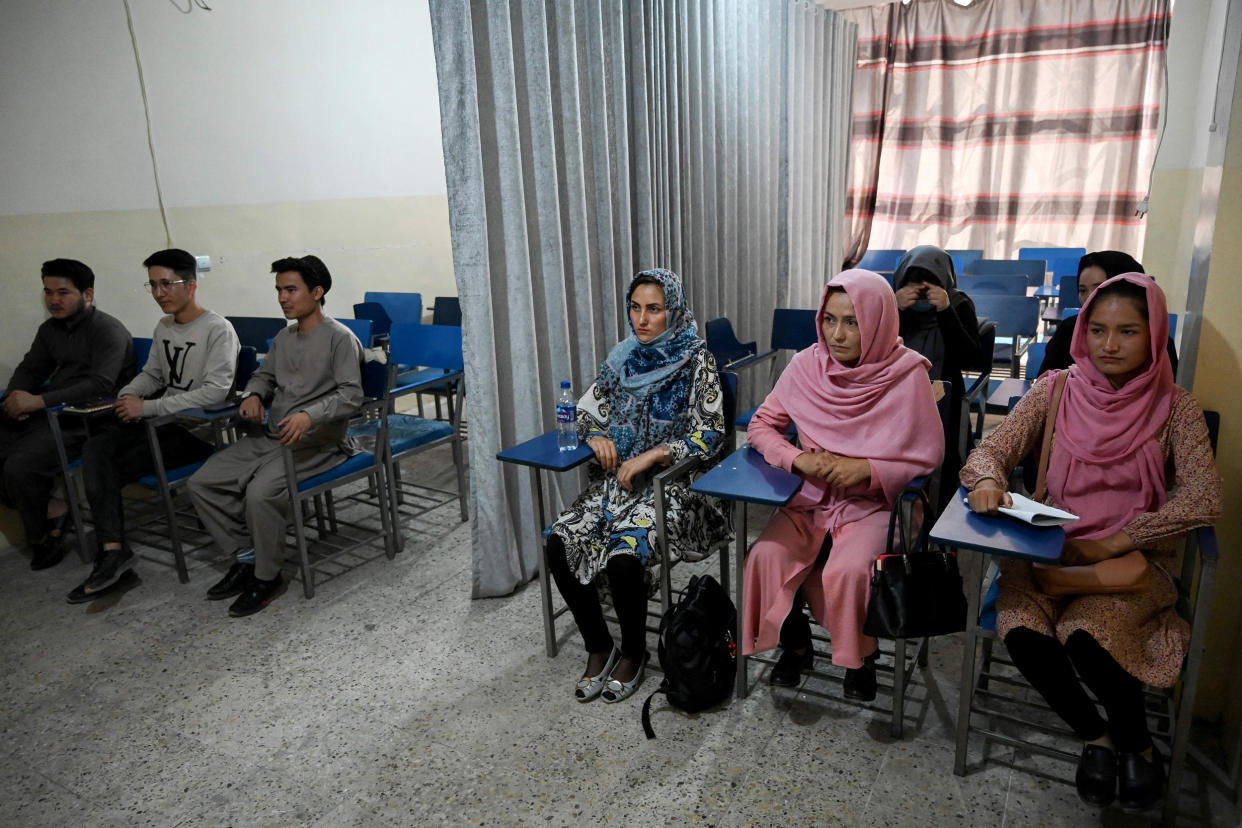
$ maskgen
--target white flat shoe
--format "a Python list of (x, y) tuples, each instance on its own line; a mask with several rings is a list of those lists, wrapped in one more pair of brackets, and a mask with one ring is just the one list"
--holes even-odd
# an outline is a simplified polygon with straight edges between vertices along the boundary
[(601, 695), (602, 700), (606, 703), (614, 703), (622, 701), (633, 695), (643, 680), (646, 664), (649, 658), (649, 654), (645, 654), (642, 662), (633, 678), (629, 681), (625, 682), (609, 677)]
[(600, 673), (595, 676), (584, 676), (577, 681), (574, 692), (574, 697), (580, 702), (588, 702), (599, 696), (603, 691), (612, 670), (620, 657), (620, 650), (614, 645), (608, 659)]

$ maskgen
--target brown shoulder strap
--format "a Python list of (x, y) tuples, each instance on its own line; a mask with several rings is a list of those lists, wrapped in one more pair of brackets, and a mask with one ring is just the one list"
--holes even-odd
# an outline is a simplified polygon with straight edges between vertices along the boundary
[(1046, 495), (1046, 477), (1051, 451), (1051, 445), (1059, 403), (1068, 374), (1068, 370), (1063, 370), (1058, 373), (1051, 392), (1046, 416), (1039, 459), (1037, 481), (1035, 491), (1033, 495), (1034, 500), (1042, 502)]

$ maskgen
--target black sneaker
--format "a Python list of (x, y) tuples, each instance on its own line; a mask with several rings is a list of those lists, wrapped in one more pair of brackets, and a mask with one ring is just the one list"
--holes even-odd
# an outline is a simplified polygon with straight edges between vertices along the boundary
[(861, 701), (873, 701), (877, 695), (876, 658), (874, 654), (863, 659), (863, 666), (857, 669), (847, 668), (844, 680), (844, 696), (849, 699)]
[(238, 595), (244, 591), (253, 579), (254, 563), (234, 562), (224, 577), (207, 590), (207, 599), (212, 600), (220, 600)]
[(283, 592), (286, 584), (279, 572), (275, 578), (269, 581), (252, 578), (245, 589), (229, 609), (230, 616), (239, 617), (251, 615), (262, 610)]
[(65, 552), (60, 536), (52, 536), (48, 535), (33, 547), (30, 568), (36, 571), (53, 567), (60, 563), (64, 556)]
[(89, 595), (106, 589), (114, 584), (130, 569), (134, 556), (128, 548), (123, 546), (119, 549), (100, 549), (93, 570), (82, 586), (83, 592)]
[(792, 687), (797, 685), (801, 679), (802, 671), (812, 669), (814, 654), (810, 645), (806, 645), (803, 653), (799, 654), (793, 649), (783, 649), (780, 657), (773, 667), (769, 676), (769, 684), (775, 686)]
[(1075, 782), (1079, 797), (1087, 804), (1102, 807), (1109, 805), (1115, 799), (1117, 786), (1117, 758), (1113, 750), (1099, 745), (1085, 744), (1077, 766)]

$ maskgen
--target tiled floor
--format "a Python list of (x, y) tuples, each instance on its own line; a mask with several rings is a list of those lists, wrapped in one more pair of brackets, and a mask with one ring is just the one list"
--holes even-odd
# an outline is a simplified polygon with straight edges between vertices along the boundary
[[(839, 702), (840, 684), (809, 678), (799, 691), (769, 688), (760, 678), (748, 699), (690, 717), (655, 703), (656, 741), (646, 741), (639, 724), (640, 698), (619, 705), (577, 704), (569, 696), (584, 655), (566, 626), (557, 658), (544, 656), (537, 583), (503, 599), (470, 601), (470, 534), (450, 504), (429, 515), (395, 562), (380, 556), (319, 585), (315, 599), (305, 600), (296, 584), (267, 610), (249, 619), (228, 619), (225, 602), (207, 602), (202, 593), (228, 562), (197, 561), (186, 586), (166, 567), (144, 563), (136, 586), (91, 604), (70, 606), (62, 598), (89, 570), (72, 557), (50, 571), (33, 573), (19, 550), (0, 551), (0, 580), (6, 585), (0, 618), (0, 826), (270, 825), (274, 826), (495, 825), (981, 825), (1135, 825), (1146, 820), (1087, 808), (1074, 797), (1069, 765), (974, 742), (968, 776), (952, 774), (958, 643), (954, 637), (934, 641), (931, 670), (916, 674), (903, 741), (889, 737), (885, 693), (868, 709)], [(1234, 825), (1238, 818), (1217, 793), (1195, 786), (1185, 825)]]

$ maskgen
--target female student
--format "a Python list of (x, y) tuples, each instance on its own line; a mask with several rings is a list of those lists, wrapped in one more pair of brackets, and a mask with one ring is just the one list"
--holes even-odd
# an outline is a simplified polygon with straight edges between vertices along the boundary
[[(1080, 517), (1067, 525), (1062, 564), (1094, 564), (1139, 551), (1137, 576), (1119, 585), (1130, 592), (1055, 595), (1049, 580), (1057, 572), (1036, 572), (1030, 563), (1005, 558), (999, 583), (997, 629), (1018, 668), (1085, 744), (1076, 773), (1077, 793), (1088, 803), (1105, 806), (1118, 796), (1123, 809), (1145, 809), (1155, 804), (1163, 793), (1164, 775), (1147, 727), (1142, 686), (1170, 687), (1177, 679), (1187, 647), (1188, 625), (1175, 612), (1177, 594), (1173, 579), (1179, 541), (1193, 528), (1212, 524), (1221, 511), (1222, 483), (1214, 464), (1202, 408), (1191, 394), (1175, 386), (1166, 349), (1168, 318), (1164, 294), (1148, 276), (1129, 272), (1106, 281), (1083, 303), (1071, 346), (1074, 366), (1043, 376), (999, 427), (971, 454), (960, 475), (973, 511), (991, 513), (1009, 499), (1005, 489), (1010, 471), (1021, 458), (1041, 444), (1050, 407), (1055, 409), (1046, 474), (1046, 501)], [(1083, 689), (1084, 683), (1105, 708), (1103, 717)]]
[[(944, 442), (941, 428), (923, 429), (918, 424), (940, 422), (928, 375), (928, 360), (901, 344), (897, 304), (892, 290), (883, 278), (863, 269), (840, 273), (824, 289), (817, 317), (818, 344), (797, 353), (751, 421), (748, 439), (769, 464), (800, 474), (805, 480), (789, 504), (778, 510), (745, 559), (742, 651), (747, 654), (773, 649), (779, 641), (784, 650), (777, 668), (794, 677), (812, 662), (810, 631), (801, 612), (789, 613), (800, 586), (818, 622), (832, 634), (832, 662), (846, 668), (845, 696), (865, 700), (875, 696), (875, 639), (862, 634), (874, 561), (885, 550), (890, 506), (912, 477), (932, 473), (943, 460)], [(783, 435), (791, 422), (796, 426), (800, 448), (789, 443)], [(825, 562), (820, 552), (831, 545)]]
[[(590, 484), (556, 521), (547, 542), (547, 558), (556, 583), (582, 633), (588, 654), (587, 668), (574, 687), (575, 698), (582, 703), (600, 697), (609, 704), (632, 696), (642, 680), (647, 656), (645, 567), (668, 557), (675, 559), (690, 551), (700, 557), (731, 534), (730, 516), (717, 500), (691, 492), (685, 482), (665, 486), (667, 538), (656, 538), (654, 494), (650, 479), (660, 468), (691, 455), (713, 458), (721, 448), (724, 431), (723, 400), (715, 361), (697, 333), (695, 320), (685, 303), (680, 278), (669, 270), (657, 269), (639, 273), (625, 293), (631, 334), (611, 350), (597, 378), (578, 403), (579, 431), (600, 462), (590, 467)], [(620, 625), (621, 641), (617, 647), (605, 623), (595, 579), (603, 574)]]

